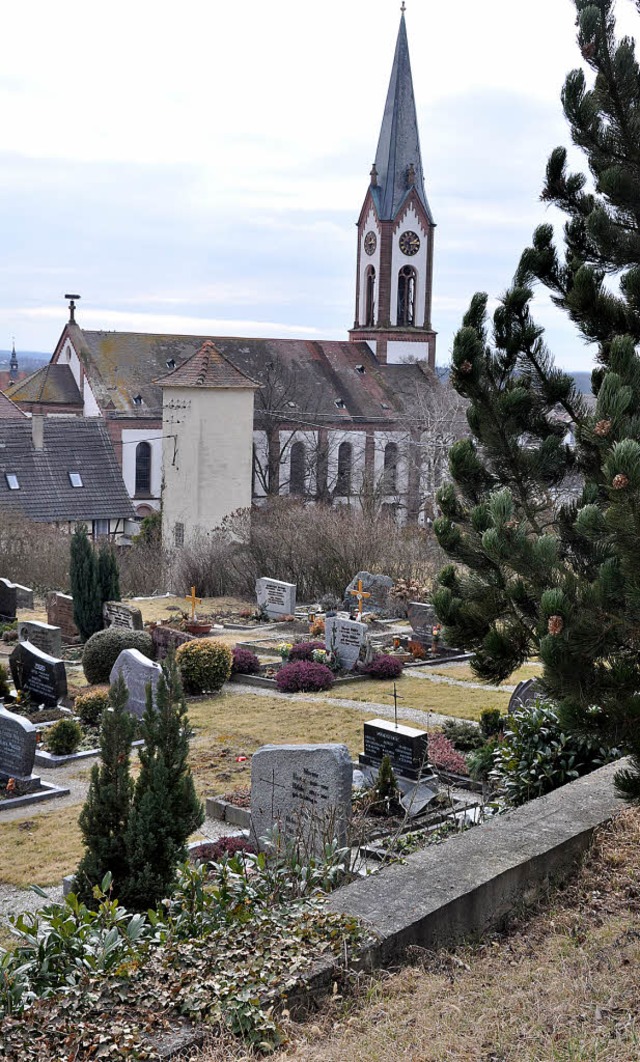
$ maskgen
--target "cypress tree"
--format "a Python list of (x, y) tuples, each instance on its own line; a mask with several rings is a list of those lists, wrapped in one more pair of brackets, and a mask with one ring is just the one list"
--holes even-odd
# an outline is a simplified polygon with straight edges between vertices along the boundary
[(71, 592), (74, 604), (74, 621), (84, 641), (103, 627), (102, 610), (102, 601), (99, 582), (97, 561), (93, 547), (88, 537), (86, 525), (82, 524), (76, 528), (71, 538), (70, 557), (70, 576)]
[[(616, 42), (612, 0), (575, 0), (580, 53), (596, 77), (589, 89), (582, 69), (569, 74), (561, 97), (573, 140), (585, 153), (594, 184), (590, 191), (585, 175), (568, 173), (566, 149), (558, 147), (550, 156), (542, 198), (565, 212), (564, 255), (558, 252), (550, 226), (541, 226), (523, 254), (513, 283), (488, 324), (485, 294), (475, 295), (453, 347), (452, 383), (469, 402), (470, 438), (455, 444), (450, 453), (451, 481), (438, 495), (442, 515), (434, 525), (440, 543), (456, 563), (443, 570), (434, 603), (451, 640), (474, 651), (473, 669), (483, 678), (499, 682), (533, 653), (539, 653), (544, 665), (543, 684), (558, 705), (563, 724), (626, 748), (632, 753), (632, 769), (617, 773), (618, 790), (628, 799), (640, 801), (640, 568), (637, 545), (640, 535), (640, 361), (634, 346), (640, 339), (640, 74), (631, 38)], [(582, 400), (569, 376), (556, 368), (530, 312), (533, 281), (541, 282), (589, 342), (597, 345), (597, 366), (592, 375), (595, 411)], [(612, 290), (605, 281), (612, 274), (618, 283)]]
[(109, 690), (111, 707), (104, 712), (101, 725), (100, 738), (101, 763), (93, 766), (88, 794), (79, 819), (85, 851), (76, 873), (75, 890), (81, 900), (89, 906), (93, 905), (92, 887), (100, 882), (108, 870), (112, 873), (114, 889), (117, 895), (128, 874), (125, 833), (129, 817), (134, 786), (129, 773), (130, 749), (135, 729), (135, 721), (125, 708), (128, 695), (124, 681), (121, 675)]
[(203, 807), (196, 795), (192, 774), (187, 764), (189, 744), (189, 726), (186, 705), (175, 660), (170, 656), (163, 666), (163, 673), (157, 685), (154, 705), (150, 687), (147, 692), (147, 705), (142, 721), (143, 746), (140, 751), (141, 770), (135, 786), (132, 809), (125, 834), (128, 876), (118, 895), (127, 908), (142, 910), (153, 907), (169, 894), (174, 883), (177, 865), (186, 858), (186, 843), (190, 834), (204, 822)]
[(98, 579), (102, 604), (107, 601), (121, 601), (118, 564), (113, 544), (103, 539), (98, 554)]

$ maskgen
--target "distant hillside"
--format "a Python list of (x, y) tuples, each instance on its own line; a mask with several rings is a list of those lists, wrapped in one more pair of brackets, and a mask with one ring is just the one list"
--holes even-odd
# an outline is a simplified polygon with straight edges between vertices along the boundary
[[(50, 362), (51, 355), (43, 352), (18, 350), (17, 353), (18, 364), (21, 369), (27, 369), (32, 372)], [(0, 350), (0, 367), (8, 369), (11, 355), (11, 350)]]
[[(591, 395), (591, 372), (582, 371), (580, 372), (573, 372), (572, 375), (578, 389), (582, 394)], [(447, 379), (449, 374), (449, 366), (437, 365), (436, 372), (439, 378), (443, 379)]]

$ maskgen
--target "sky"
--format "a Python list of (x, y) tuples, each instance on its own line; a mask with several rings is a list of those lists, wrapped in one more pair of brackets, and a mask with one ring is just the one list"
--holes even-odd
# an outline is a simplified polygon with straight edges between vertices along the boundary
[[(377, 143), (400, 18), (397, 0), (327, 0), (315, 5), (287, 0), (181, 0), (113, 0), (107, 4), (26, 0), (4, 7), (0, 19), (3, 54), (0, 72), (0, 347), (52, 352), (67, 317), (65, 292), (81, 293), (76, 320), (88, 329), (345, 339), (354, 317), (356, 228)], [(407, 0), (406, 16), (427, 193), (437, 223), (433, 315), (440, 364), (448, 362), (455, 332), (475, 290), (486, 290), (494, 301), (505, 290), (536, 225), (557, 218), (539, 199), (546, 161), (553, 146), (570, 143), (559, 99), (564, 76), (579, 63), (572, 0), (458, 0), (445, 4)], [(533, 305), (558, 363), (571, 370), (590, 369), (593, 354), (542, 291)], [(635, 33), (639, 18), (630, 0), (617, 0), (619, 31)]]

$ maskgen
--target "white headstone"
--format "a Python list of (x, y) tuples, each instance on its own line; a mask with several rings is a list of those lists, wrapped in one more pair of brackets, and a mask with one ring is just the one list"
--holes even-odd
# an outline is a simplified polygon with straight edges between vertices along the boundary
[(119, 655), (110, 673), (110, 684), (114, 683), (118, 676), (122, 675), (128, 690), (129, 695), (126, 707), (131, 714), (141, 718), (146, 708), (146, 696), (147, 686), (151, 684), (155, 702), (155, 692), (162, 670), (160, 665), (150, 660), (137, 649), (125, 649)]
[(261, 849), (269, 849), (263, 840), (269, 832), (276, 830), (280, 840), (296, 842), (302, 851), (320, 852), (325, 844), (336, 839), (341, 848), (347, 844), (347, 830), (351, 815), (352, 780), (353, 769), (348, 747), (342, 744), (268, 745), (258, 749), (251, 759), (251, 802), (252, 836)]
[(346, 670), (353, 670), (358, 660), (365, 660), (368, 629), (367, 625), (361, 622), (342, 619), (338, 616), (327, 616), (325, 620), (325, 642), (327, 650), (334, 652), (341, 666)]
[(256, 581), (256, 587), (257, 603), (260, 608), (264, 608), (269, 618), (278, 618), (294, 614), (296, 606), (296, 585), (281, 581), (262, 577)]

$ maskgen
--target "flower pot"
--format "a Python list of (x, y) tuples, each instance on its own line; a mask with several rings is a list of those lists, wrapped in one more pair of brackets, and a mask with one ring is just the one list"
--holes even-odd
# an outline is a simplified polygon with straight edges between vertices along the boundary
[(187, 633), (197, 636), (203, 636), (209, 634), (211, 630), (211, 624), (203, 623), (188, 623), (185, 625)]

